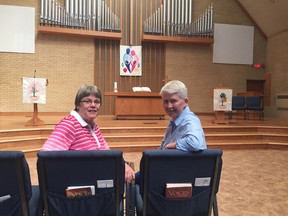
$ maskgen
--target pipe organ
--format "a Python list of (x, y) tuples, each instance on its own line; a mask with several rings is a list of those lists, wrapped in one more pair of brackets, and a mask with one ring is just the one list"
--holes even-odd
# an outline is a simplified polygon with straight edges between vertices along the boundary
[(149, 17), (143, 21), (143, 30), (145, 34), (151, 34), (167, 36), (177, 36), (200, 37), (213, 37), (213, 7), (212, 2), (193, 22), (192, 17), (192, 0), (163, 0), (163, 2), (159, 8)]
[[(56, 0), (41, 0), (41, 5), (40, 24), (48, 26), (56, 26), (66, 28), (72, 28), (88, 30), (101, 31), (107, 31), (120, 32), (120, 19), (118, 15), (117, 16), (114, 10), (119, 3), (118, 0), (112, 0), (114, 4), (108, 4), (112, 1), (98, 0), (66, 0), (64, 5)], [(113, 7), (110, 6), (113, 5)]]

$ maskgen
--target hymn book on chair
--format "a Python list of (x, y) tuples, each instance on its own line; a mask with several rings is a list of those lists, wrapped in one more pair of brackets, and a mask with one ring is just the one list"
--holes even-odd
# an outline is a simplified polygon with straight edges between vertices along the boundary
[(192, 196), (192, 184), (190, 183), (167, 183), (166, 185), (165, 196), (166, 198), (171, 199), (180, 199), (191, 198)]
[(66, 196), (70, 198), (76, 197), (91, 196), (95, 194), (95, 186), (91, 185), (93, 186), (71, 186), (67, 187), (66, 192)]

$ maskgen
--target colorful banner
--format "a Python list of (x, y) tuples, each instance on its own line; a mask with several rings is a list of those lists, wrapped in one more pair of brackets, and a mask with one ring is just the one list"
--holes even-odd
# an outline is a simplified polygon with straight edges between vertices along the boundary
[(140, 46), (120, 46), (120, 76), (142, 76), (142, 56), (141, 58), (142, 52), (142, 47)]
[(23, 103), (33, 103), (46, 104), (46, 89), (47, 79), (45, 78), (30, 78), (24, 77), (22, 78), (23, 88)]

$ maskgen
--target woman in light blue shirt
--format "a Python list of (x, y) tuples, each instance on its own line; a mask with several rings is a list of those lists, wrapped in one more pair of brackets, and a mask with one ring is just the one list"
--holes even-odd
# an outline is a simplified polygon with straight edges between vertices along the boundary
[[(160, 147), (160, 149), (176, 149), (184, 151), (197, 151), (202, 150), (207, 148), (206, 146), (205, 135), (200, 121), (198, 117), (190, 110), (188, 106), (187, 89), (184, 83), (180, 81), (176, 80), (172, 80), (165, 84), (162, 88), (160, 92), (163, 102), (163, 106), (165, 111), (170, 118), (170, 120)], [(140, 185), (140, 172), (135, 173), (135, 183)], [(140, 188), (136, 187), (137, 191)], [(139, 191), (135, 192), (139, 194)]]
[(166, 130), (166, 132), (160, 148), (163, 149), (178, 149), (184, 151), (196, 151), (206, 149), (206, 145), (205, 136), (201, 123), (199, 119), (189, 108), (188, 104), (187, 89), (184, 83), (178, 80), (172, 80), (165, 84), (162, 88), (160, 92), (163, 102), (163, 106), (165, 111), (170, 118), (169, 124)]

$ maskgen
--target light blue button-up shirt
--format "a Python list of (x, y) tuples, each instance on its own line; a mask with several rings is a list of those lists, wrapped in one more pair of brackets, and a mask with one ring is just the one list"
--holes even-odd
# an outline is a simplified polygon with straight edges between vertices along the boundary
[[(192, 112), (188, 106), (187, 106), (178, 117), (174, 121), (170, 120), (163, 140), (162, 141), (161, 148), (163, 148), (168, 144), (174, 142), (176, 142), (176, 149), (184, 151), (195, 151), (202, 150), (207, 148), (206, 145), (205, 135), (200, 121), (198, 117)], [(172, 127), (174, 123), (175, 125), (172, 132)]]

